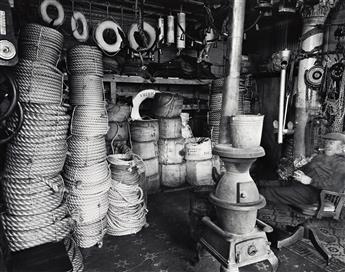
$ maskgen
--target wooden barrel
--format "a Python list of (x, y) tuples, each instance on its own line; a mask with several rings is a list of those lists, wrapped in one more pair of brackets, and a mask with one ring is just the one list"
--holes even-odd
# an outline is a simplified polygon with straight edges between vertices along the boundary
[(147, 177), (150, 176), (155, 175), (159, 173), (159, 166), (158, 157), (157, 157), (146, 160), (143, 160), (145, 165), (145, 174)]
[(129, 131), (128, 126), (128, 122), (126, 121), (124, 122), (109, 122), (109, 127), (108, 131), (106, 135), (106, 140), (109, 141), (113, 141), (111, 140), (118, 141), (123, 141), (128, 139), (128, 133)]
[(179, 138), (182, 137), (182, 121), (180, 117), (175, 117), (177, 118), (160, 118), (159, 121), (159, 137), (163, 139), (175, 138)]
[(108, 118), (109, 121), (114, 122), (123, 122), (128, 120), (131, 111), (131, 107), (125, 104), (109, 104), (107, 108)]
[(144, 142), (137, 142), (133, 141), (132, 144), (132, 149), (134, 153), (138, 155), (144, 160), (150, 159), (158, 156), (158, 145), (156, 141)]
[(153, 107), (155, 116), (159, 117), (164, 118), (178, 117), (182, 111), (183, 101), (183, 97), (178, 95), (179, 94), (171, 93), (165, 93), (161, 92), (163, 93), (158, 93), (154, 96), (153, 101)]
[(184, 184), (186, 179), (186, 165), (184, 161), (183, 163), (177, 164), (160, 164), (160, 170), (161, 184), (168, 187), (176, 187), (180, 186)]
[(211, 140), (208, 138), (200, 137), (198, 138), (189, 138), (188, 141), (185, 146), (185, 159), (188, 160), (207, 160), (212, 158), (212, 147)]
[(159, 153), (159, 162), (163, 164), (176, 164), (181, 163), (183, 162), (184, 154), (184, 138), (177, 138), (175, 139), (159, 139), (158, 143)]
[(132, 122), (131, 121), (130, 129), (131, 137), (132, 141), (140, 142), (157, 141), (158, 141), (159, 137), (159, 127), (158, 120), (156, 119), (150, 119), (146, 120), (136, 120)]
[(212, 177), (212, 170), (213, 164), (212, 159), (208, 159), (210, 160), (195, 161), (191, 161), (187, 160), (186, 163), (186, 180), (189, 184), (194, 186), (209, 185), (213, 185), (214, 183)]

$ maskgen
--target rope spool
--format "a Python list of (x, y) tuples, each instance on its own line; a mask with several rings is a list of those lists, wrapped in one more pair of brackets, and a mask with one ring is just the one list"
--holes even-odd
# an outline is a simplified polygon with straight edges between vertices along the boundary
[(85, 167), (78, 167), (72, 166), (68, 164), (65, 164), (64, 169), (63, 176), (66, 180), (66, 183), (70, 182), (75, 184), (80, 190), (84, 189), (88, 189), (89, 187), (93, 187), (104, 182), (104, 181), (108, 179), (109, 174), (109, 170), (107, 162), (103, 160), (103, 162)]
[(184, 184), (185, 183), (186, 175), (186, 166), (185, 162), (183, 162), (179, 164), (160, 164), (160, 174), (161, 184), (165, 186), (175, 188), (173, 187), (178, 187)]
[(21, 30), (19, 41), (20, 47), (19, 45), (20, 55), (22, 59), (23, 59), (48, 63), (51, 65), (56, 66), (60, 58), (61, 53), (63, 46), (63, 35), (58, 31), (52, 28), (43, 26), (36, 24), (26, 24)]
[(159, 121), (159, 136), (161, 139), (165, 139), (178, 138), (182, 137), (182, 121), (180, 117), (175, 117), (177, 118), (160, 118)]
[(156, 33), (155, 28), (150, 25), (149, 23), (145, 22), (143, 22), (143, 30), (148, 37), (148, 43), (146, 47), (141, 47), (143, 46), (139, 45), (135, 37), (135, 33), (139, 31), (137, 23), (132, 24), (129, 29), (128, 34), (128, 39), (129, 45), (131, 49), (137, 52), (148, 51), (153, 47), (156, 41)]
[[(73, 36), (77, 41), (81, 42), (85, 42), (88, 40), (89, 36), (89, 29), (86, 18), (83, 13), (82, 13), (79, 11), (74, 11), (72, 16), (71, 17), (71, 28)], [(82, 30), (83, 31), (79, 32), (78, 27), (79, 22), (82, 26)]]
[(76, 106), (73, 111), (71, 125), (70, 130), (72, 135), (88, 137), (95, 136), (105, 135), (108, 130), (108, 120), (106, 111), (104, 107), (100, 106)]
[(211, 159), (212, 157), (212, 146), (211, 142), (209, 138), (201, 137), (197, 138), (192, 138), (188, 139), (188, 143), (186, 143), (185, 148), (185, 159), (188, 160), (204, 160)]
[[(40, 5), (40, 9), (39, 7), (41, 17), (44, 22), (48, 24), (52, 24), (54, 26), (59, 26), (63, 24), (65, 16), (63, 7), (60, 2), (59, 2), (56, 0), (44, 0)], [(55, 7), (58, 13), (57, 18), (53, 19), (49, 16), (47, 10), (49, 5)]]
[(184, 146), (185, 142), (184, 138), (177, 138), (175, 139), (159, 139), (158, 143), (159, 155), (159, 163), (166, 164), (176, 164), (181, 163), (183, 162), (184, 154)]
[(130, 131), (131, 139), (132, 141), (141, 142), (154, 141), (158, 141), (159, 137), (159, 124), (157, 119), (150, 119), (146, 120), (136, 120), (130, 123)]
[(102, 192), (91, 195), (90, 194), (84, 195), (85, 194), (77, 195), (69, 194), (66, 198), (66, 202), (70, 210), (74, 210), (74, 209), (78, 210), (80, 219), (79, 218), (78, 226), (91, 224), (99, 221), (104, 218), (107, 213), (109, 204), (108, 197), (108, 190)]
[(63, 76), (61, 72), (55, 67), (47, 63), (28, 60), (21, 59), (15, 69), (16, 78), (16, 82), (18, 86), (19, 92), (19, 102), (27, 102), (47, 104), (61, 104), (63, 97)]
[[(115, 21), (111, 20), (108, 19), (101, 22), (95, 27), (94, 32), (94, 38), (99, 48), (109, 54), (115, 54), (119, 52), (121, 48), (122, 44), (123, 41), (122, 36), (124, 36), (123, 32), (121, 28)], [(104, 36), (104, 32), (107, 30), (112, 30), (115, 34), (116, 37), (115, 42), (111, 44), (105, 41)], [(122, 35), (120, 33), (121, 31)]]
[(107, 218), (105, 217), (100, 220), (91, 224), (81, 225), (77, 225), (73, 234), (73, 236), (78, 246), (82, 248), (88, 248), (93, 246), (97, 244), (101, 244), (104, 236), (106, 234), (107, 228)]
[(128, 154), (117, 154), (109, 155), (108, 158), (108, 162), (110, 163), (111, 175), (112, 180), (117, 182), (120, 183), (126, 184), (128, 185), (137, 184), (139, 179), (139, 174), (137, 170), (136, 163), (134, 159), (131, 154), (127, 153)]
[(73, 105), (88, 105), (92, 106), (96, 104), (99, 105), (103, 104), (105, 99), (104, 96), (103, 82), (102, 77), (94, 75), (71, 75), (70, 86), (71, 90), (70, 95), (70, 103)]
[(68, 69), (70, 74), (75, 75), (94, 75), (98, 76), (103, 77), (103, 71), (102, 52), (98, 48), (94, 46), (82, 45), (77, 45), (71, 49), (68, 53)]
[(147, 211), (146, 206), (144, 200), (144, 194), (142, 190), (138, 184), (131, 185), (120, 183), (114, 180), (113, 180), (111, 188), (109, 192), (109, 203), (110, 201), (109, 211), (107, 216), (108, 220), (108, 227), (107, 234), (114, 236), (120, 236), (138, 233), (146, 223), (146, 215)]
[(16, 231), (13, 231), (5, 229), (5, 233), (8, 243), (9, 247), (12, 252), (22, 250), (33, 247), (43, 244), (51, 242), (56, 242), (60, 241), (68, 235), (71, 231), (72, 227), (74, 224), (74, 220), (70, 216), (59, 221), (57, 221), (52, 225), (37, 229), (33, 230), (20, 232)]
[(69, 151), (66, 162), (67, 163), (76, 167), (83, 167), (99, 163), (106, 160), (106, 146), (105, 142), (104, 137), (100, 136), (93, 137), (87, 138), (88, 137), (71, 136), (68, 140), (68, 151)]
[(150, 159), (158, 156), (159, 152), (158, 150), (158, 146), (157, 142), (153, 141), (147, 142), (134, 142), (133, 140), (132, 145), (132, 149), (134, 153), (138, 155), (144, 160)]

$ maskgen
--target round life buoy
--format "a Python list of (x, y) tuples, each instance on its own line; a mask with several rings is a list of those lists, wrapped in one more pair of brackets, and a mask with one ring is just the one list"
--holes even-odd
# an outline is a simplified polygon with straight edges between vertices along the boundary
[[(89, 36), (89, 30), (86, 18), (83, 13), (82, 13), (78, 11), (74, 11), (72, 16), (71, 19), (71, 27), (74, 38), (80, 42), (84, 42), (88, 40)], [(79, 31), (77, 25), (77, 23), (81, 23), (82, 25), (82, 29), (81, 34)]]
[(139, 111), (139, 108), (142, 102), (147, 98), (152, 98), (154, 97), (156, 93), (160, 93), (160, 91), (152, 89), (147, 89), (140, 92), (133, 98), (132, 103), (133, 105), (131, 113), (131, 119), (134, 120), (142, 120), (142, 116), (141, 118)]
[[(112, 54), (116, 53), (121, 49), (121, 45), (123, 40), (119, 32), (120, 31), (122, 31), (121, 27), (115, 22), (112, 20), (106, 20), (100, 23), (99, 23), (95, 29), (94, 36), (96, 42), (100, 48), (108, 53)], [(104, 39), (103, 34), (106, 29), (110, 29), (114, 31), (116, 36), (116, 39), (115, 43), (111, 44), (107, 43)]]
[(131, 25), (129, 30), (128, 35), (129, 46), (135, 51), (145, 51), (151, 49), (155, 43), (156, 39), (156, 30), (149, 24), (145, 22), (143, 24), (143, 31), (147, 33), (149, 38), (149, 42), (146, 48), (140, 48), (140, 46), (137, 42), (134, 35), (136, 31), (137, 33), (138, 31), (138, 25), (139, 24), (135, 23)]
[[(65, 16), (63, 7), (60, 2), (59, 2), (56, 0), (45, 0), (41, 3), (40, 8), (40, 13), (43, 20), (45, 22), (49, 24), (53, 23), (53, 26), (59, 26), (63, 24)], [(57, 9), (58, 15), (56, 19), (53, 19), (48, 15), (47, 10), (48, 6), (53, 6)]]

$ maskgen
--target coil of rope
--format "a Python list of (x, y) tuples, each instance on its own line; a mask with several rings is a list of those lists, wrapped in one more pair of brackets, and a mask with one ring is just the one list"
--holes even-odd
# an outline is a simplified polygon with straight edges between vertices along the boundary
[(139, 172), (138, 174), (136, 163), (131, 154), (114, 154), (108, 156), (107, 159), (110, 164), (111, 175), (112, 179), (117, 181), (118, 183), (122, 183), (130, 185), (133, 184), (137, 184), (138, 182), (139, 176)]
[(47, 104), (61, 104), (63, 97), (63, 75), (58, 69), (51, 65), (43, 62), (35, 62), (28, 60), (20, 60), (15, 70), (16, 78), (16, 82), (18, 86), (19, 92), (19, 101), (24, 102), (29, 102)]
[(73, 111), (71, 125), (70, 130), (72, 135), (81, 136), (93, 136), (106, 135), (108, 128), (108, 121), (107, 114), (106, 110), (104, 106), (76, 106)]
[(107, 231), (107, 218), (105, 217), (100, 220), (94, 223), (85, 225), (77, 225), (73, 234), (74, 237), (76, 242), (80, 247), (84, 248), (88, 248), (95, 245), (96, 244), (102, 245), (102, 241), (103, 237)]
[(70, 86), (71, 88), (70, 101), (72, 105), (88, 105), (92, 106), (96, 104), (103, 105), (105, 99), (104, 94), (102, 77), (94, 75), (72, 75), (71, 77)]
[(107, 215), (108, 221), (108, 227), (107, 234), (114, 236), (121, 236), (130, 234), (134, 234), (140, 231), (146, 224), (146, 217), (147, 211), (146, 206), (144, 200), (144, 195), (143, 191), (138, 184), (127, 185), (127, 184), (120, 183), (112, 179), (112, 186), (109, 192), (109, 210)]
[(85, 225), (97, 222), (103, 219), (107, 213), (109, 205), (108, 194), (108, 190), (95, 194), (89, 195), (82, 194), (80, 195), (69, 194), (66, 198), (66, 201), (69, 209), (72, 210), (77, 209), (79, 213), (80, 219), (77, 225)]
[(71, 49), (68, 53), (68, 69), (70, 74), (75, 75), (94, 75), (102, 77), (103, 75), (103, 70), (102, 53), (97, 47), (93, 46), (81, 45), (77, 45)]
[(73, 267), (72, 271), (69, 272), (81, 272), (84, 270), (83, 257), (80, 250), (79, 250), (78, 246), (72, 237), (70, 236), (71, 237), (66, 237), (64, 240), (64, 244), (68, 255)]
[(20, 53), (22, 58), (33, 61), (40, 61), (48, 63), (52, 65), (56, 66), (60, 58), (61, 53), (63, 46), (63, 35), (58, 31), (52, 28), (43, 26), (36, 24), (28, 24), (22, 28), (19, 39), (20, 47), (19, 45)]

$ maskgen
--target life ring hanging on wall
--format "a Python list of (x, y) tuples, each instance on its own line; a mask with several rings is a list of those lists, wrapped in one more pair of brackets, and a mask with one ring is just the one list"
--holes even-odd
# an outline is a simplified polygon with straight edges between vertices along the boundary
[[(86, 18), (83, 13), (82, 13), (78, 11), (74, 11), (72, 16), (71, 19), (71, 28), (74, 38), (80, 42), (84, 42), (88, 40), (89, 36), (89, 29), (88, 24)], [(78, 24), (81, 23), (82, 27), (82, 31), (80, 33), (78, 29)]]
[(146, 22), (143, 22), (143, 27), (144, 33), (145, 31), (148, 36), (149, 40), (147, 47), (141, 47), (138, 43), (135, 37), (135, 33), (138, 33), (139, 29), (138, 28), (138, 24), (136, 23), (132, 24), (128, 32), (128, 39), (129, 45), (131, 49), (137, 52), (148, 51), (155, 45), (157, 38), (157, 34), (155, 28)]
[[(40, 10), (40, 14), (42, 18), (43, 21), (48, 24), (52, 24), (54, 26), (60, 26), (63, 24), (65, 17), (64, 10), (62, 4), (56, 0), (45, 0), (41, 2), (39, 10)], [(58, 13), (57, 18), (55, 19), (51, 18), (48, 14), (47, 10), (49, 6), (52, 6), (56, 8)]]
[[(107, 53), (111, 54), (115, 54), (119, 51), (120, 51), (123, 40), (122, 36), (124, 36), (123, 32), (121, 28), (115, 21), (111, 20), (108, 19), (103, 21), (98, 24), (94, 31), (94, 37), (95, 41), (100, 48)], [(110, 44), (105, 41), (103, 35), (104, 31), (108, 29), (115, 31), (116, 39), (115, 43)]]

